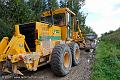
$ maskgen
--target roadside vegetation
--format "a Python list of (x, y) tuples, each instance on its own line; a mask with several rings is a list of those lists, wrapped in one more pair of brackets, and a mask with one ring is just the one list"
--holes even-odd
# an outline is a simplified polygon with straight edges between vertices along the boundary
[(120, 29), (119, 29), (115, 31), (111, 31), (108, 33), (103, 34), (101, 38), (100, 37), (100, 41), (97, 46), (96, 51), (95, 62), (92, 67), (92, 69), (91, 80), (120, 80)]

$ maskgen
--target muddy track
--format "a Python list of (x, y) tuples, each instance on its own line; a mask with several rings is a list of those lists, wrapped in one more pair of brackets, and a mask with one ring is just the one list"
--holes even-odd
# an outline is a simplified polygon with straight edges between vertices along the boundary
[(35, 72), (26, 71), (26, 70), (21, 72), (25, 73), (23, 74), (25, 75), (20, 77), (18, 76), (17, 76), (13, 79), (2, 79), (5, 80), (88, 80), (90, 79), (91, 69), (91, 65), (93, 62), (94, 53), (81, 51), (81, 63), (77, 66), (72, 67), (72, 69), (68, 75), (64, 77), (58, 77), (53, 74), (50, 67), (51, 67), (50, 65), (46, 65), (38, 68), (39, 69)]

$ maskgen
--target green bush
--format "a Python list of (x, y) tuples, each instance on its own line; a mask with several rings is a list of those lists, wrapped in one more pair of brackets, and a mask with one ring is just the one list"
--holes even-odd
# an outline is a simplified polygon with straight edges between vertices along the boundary
[(9, 25), (2, 20), (0, 20), (0, 40), (4, 37), (8, 36), (9, 37), (13, 36), (12, 35), (12, 30), (13, 30), (10, 24)]
[(102, 41), (99, 43), (98, 44), (96, 51), (96, 58), (95, 56), (96, 60), (95, 63), (92, 67), (92, 71), (91, 80), (120, 80), (120, 49), (118, 49), (116, 45), (109, 42)]

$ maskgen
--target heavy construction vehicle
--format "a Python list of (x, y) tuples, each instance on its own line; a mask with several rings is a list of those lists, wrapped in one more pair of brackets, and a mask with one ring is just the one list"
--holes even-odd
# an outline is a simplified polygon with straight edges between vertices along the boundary
[(71, 69), (72, 65), (76, 66), (77, 65), (80, 63), (80, 48), (84, 48), (86, 44), (81, 32), (80, 27), (78, 24), (78, 21), (76, 20), (76, 16), (74, 12), (67, 8), (61, 8), (54, 10), (50, 10), (45, 12), (40, 16), (42, 16), (42, 20), (40, 22), (36, 22), (23, 24), (15, 25), (15, 33), (9, 42), (8, 37), (4, 37), (0, 43), (0, 71), (5, 71), (9, 72), (6, 65), (6, 62), (11, 64), (12, 66), (12, 71), (13, 73), (23, 75), (18, 69), (22, 67), (25, 67), (27, 70), (32, 71), (36, 71), (38, 67), (49, 63), (51, 64), (52, 71), (53, 71), (55, 75), (62, 76), (64, 76), (68, 74)]
[(85, 40), (86, 44), (85, 51), (90, 52), (94, 52), (95, 54), (95, 50), (97, 43), (97, 35), (94, 33), (90, 33), (85, 35)]

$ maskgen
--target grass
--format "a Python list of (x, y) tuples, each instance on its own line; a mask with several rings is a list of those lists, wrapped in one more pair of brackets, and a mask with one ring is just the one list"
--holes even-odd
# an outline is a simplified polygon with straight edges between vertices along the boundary
[(119, 47), (115, 44), (109, 43), (111, 42), (104, 41), (100, 41), (98, 44), (96, 51), (95, 63), (94, 65), (93, 63), (92, 70), (91, 80), (120, 80), (120, 47)]

